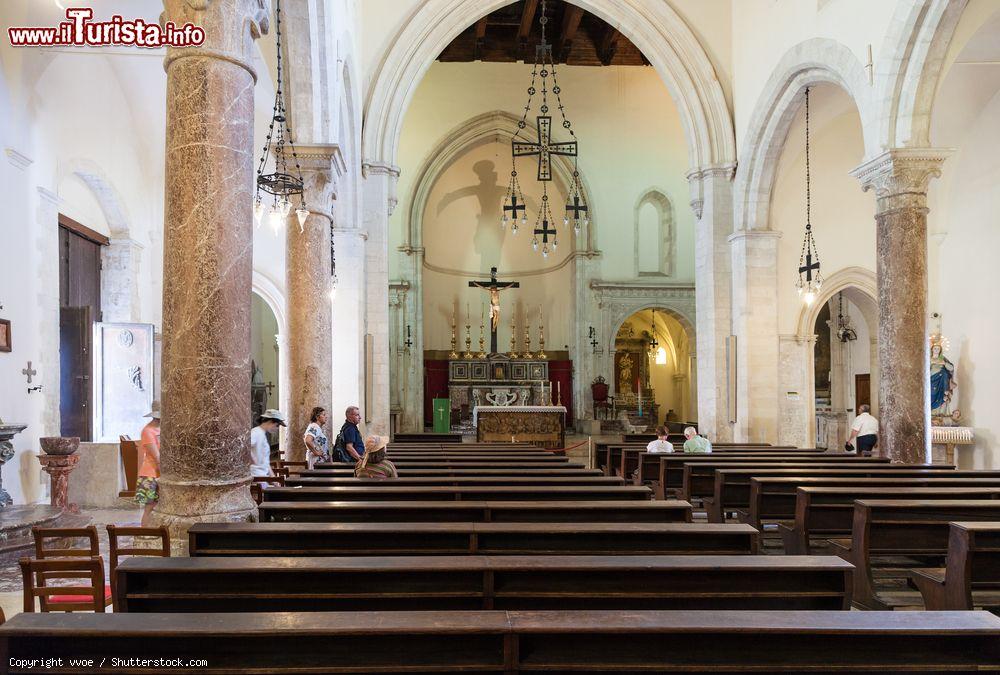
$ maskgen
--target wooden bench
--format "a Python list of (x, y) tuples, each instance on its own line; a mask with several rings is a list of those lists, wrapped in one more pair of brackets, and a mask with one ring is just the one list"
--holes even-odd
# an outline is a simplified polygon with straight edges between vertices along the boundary
[(21, 614), (0, 627), (0, 649), (10, 673), (37, 673), (23, 665), (42, 659), (94, 658), (94, 667), (79, 672), (112, 672), (95, 668), (109, 654), (123, 662), (155, 658), (184, 659), (190, 667), (169, 668), (171, 673), (265, 673), (277, 675), (308, 672), (369, 673), (424, 672), (526, 673), (723, 672), (932, 672), (979, 672), (1000, 668), (1000, 618), (985, 612), (880, 612), (673, 610), (512, 611), (484, 610), (464, 612), (363, 612), (143, 614)]
[[(583, 477), (604, 476), (603, 472), (597, 469), (545, 468), (525, 470), (519, 467), (512, 468), (465, 469), (426, 469), (398, 468), (399, 477), (551, 477)], [(340, 468), (338, 469), (317, 469), (304, 471), (298, 476), (305, 477), (354, 477), (354, 468)]]
[(734, 464), (779, 464), (785, 462), (795, 462), (799, 463), (809, 461), (808, 457), (822, 457), (822, 455), (794, 455), (774, 454), (766, 455), (741, 453), (732, 455), (720, 456), (714, 453), (708, 454), (674, 454), (656, 455), (650, 454), (649, 457), (654, 457), (657, 464), (656, 492), (658, 498), (664, 498), (669, 495), (680, 496), (684, 490), (684, 465), (688, 463), (713, 463), (726, 462)]
[(415, 444), (436, 444), (461, 445), (463, 442), (463, 437), (461, 433), (396, 433), (393, 437), (392, 444), (402, 443)]
[(713, 476), (697, 476), (685, 465), (685, 492), (702, 500), (711, 522), (724, 522), (725, 513), (749, 509), (750, 497), (750, 480), (756, 476), (794, 476), (893, 477), (921, 476), (928, 477), (951, 475), (956, 473), (953, 468), (922, 464), (885, 464), (843, 463), (839, 465), (831, 463), (819, 463), (812, 465), (786, 464), (760, 466), (715, 465)]
[(677, 456), (696, 461), (700, 460), (717, 461), (724, 460), (741, 461), (745, 458), (800, 460), (810, 459), (818, 456), (825, 457), (838, 455), (826, 455), (820, 450), (812, 450), (797, 452), (759, 452), (752, 450), (735, 450), (731, 452), (705, 453), (685, 453), (681, 452), (667, 453), (649, 453), (643, 448), (634, 453), (630, 450), (624, 450), (623, 461), (625, 477), (632, 477), (637, 484), (652, 483), (659, 483), (660, 477), (660, 458)]
[[(1000, 522), (951, 522), (945, 568), (913, 570), (912, 580), (924, 598), (925, 609), (934, 611), (949, 610), (971, 610), (977, 605), (995, 610), (1000, 603), (996, 593), (1000, 586)], [(981, 592), (987, 590), (991, 591), (988, 597), (982, 597)]]
[(750, 479), (750, 502), (747, 511), (737, 510), (741, 520), (759, 529), (765, 521), (794, 521), (796, 517), (797, 488), (802, 487), (856, 487), (860, 489), (880, 487), (893, 487), (978, 488), (1000, 487), (1000, 478), (944, 478), (940, 477), (922, 478), (906, 477), (902, 478), (814, 477), (785, 477), (755, 476)]
[[(899, 567), (898, 556), (943, 557), (947, 551), (951, 521), (1000, 521), (1000, 500), (859, 500), (854, 503), (852, 536), (849, 541), (831, 540), (837, 553), (855, 565), (854, 603), (864, 608), (881, 609), (889, 606), (877, 596), (873, 573), (873, 558), (892, 556), (897, 561), (894, 567)], [(910, 569), (927, 565), (913, 564), (907, 569), (903, 565), (902, 574), (908, 576)]]
[(801, 555), (810, 553), (810, 541), (813, 537), (826, 539), (850, 536), (853, 528), (854, 504), (855, 500), (884, 500), (899, 499), (942, 500), (997, 499), (1000, 495), (1000, 486), (992, 488), (958, 487), (884, 487), (853, 486), (849, 487), (800, 487), (797, 492), (794, 521), (788, 524), (778, 523), (786, 554)]
[[(599, 443), (595, 446), (596, 468), (600, 468), (608, 474), (613, 474), (615, 467), (621, 467), (623, 449), (629, 449), (644, 453), (649, 441), (655, 440), (656, 436), (651, 436), (647, 441), (639, 443)], [(714, 452), (741, 454), (745, 453), (764, 454), (777, 452), (781, 454), (790, 453), (811, 453), (821, 452), (814, 449), (802, 449), (787, 447), (743, 445), (730, 445), (728, 446), (713, 446)], [(712, 453), (703, 453), (707, 455)]]
[(415, 556), (393, 557), (264, 557), (141, 559), (127, 561), (117, 569), (114, 612), (275, 612), (517, 609), (521, 610), (634, 609), (849, 610), (852, 565), (835, 556), (742, 556)]
[(547, 501), (580, 500), (648, 500), (652, 498), (652, 492), (647, 488), (639, 486), (462, 486), (434, 486), (418, 487), (391, 485), (377, 486), (363, 485), (348, 487), (278, 487), (265, 490), (263, 496), (264, 502), (281, 501), (314, 501), (433, 500), (512, 500), (529, 501), (543, 499)]
[(690, 503), (678, 500), (664, 501), (492, 501), (366, 501), (344, 502), (266, 502), (259, 506), (259, 522), (617, 522), (621, 523), (642, 522), (688, 522), (692, 520)]
[(409, 477), (401, 477), (391, 480), (385, 480), (345, 477), (310, 477), (290, 478), (283, 484), (290, 487), (380, 486), (474, 486), (497, 485), (520, 486), (538, 486), (543, 488), (547, 486), (621, 486), (625, 484), (621, 477), (595, 476), (561, 476), (551, 477), (519, 476)]
[(535, 523), (531, 522), (443, 523), (197, 523), (189, 529), (190, 556), (234, 556), (419, 555), (500, 554), (647, 555), (671, 554), (678, 555), (743, 555), (757, 553), (757, 530), (741, 524), (647, 523)]
[(501, 455), (493, 453), (486, 454), (464, 453), (443, 454), (425, 453), (402, 454), (398, 455), (390, 452), (386, 456), (395, 463), (439, 462), (446, 463), (460, 462), (465, 463), (488, 463), (501, 462), (525, 464), (562, 464), (570, 462), (568, 457), (549, 453), (533, 455), (505, 453)]
[[(442, 460), (438, 461), (427, 460), (394, 462), (399, 469), (435, 469), (442, 470), (465, 469), (482, 470), (495, 469), (518, 470), (524, 472), (557, 468), (562, 469), (586, 469), (583, 464), (566, 462), (564, 458), (556, 458), (564, 461), (558, 462), (529, 462), (511, 461), (467, 462), (459, 460), (449, 461)], [(313, 469), (354, 469), (354, 463), (334, 463), (317, 463)]]

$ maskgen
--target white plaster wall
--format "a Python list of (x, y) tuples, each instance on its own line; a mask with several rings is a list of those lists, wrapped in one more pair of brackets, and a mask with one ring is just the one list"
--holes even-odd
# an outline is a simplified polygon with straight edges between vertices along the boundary
[(734, 118), (738, 148), (742, 148), (750, 117), (763, 89), (775, 67), (787, 51), (796, 44), (815, 37), (832, 39), (848, 47), (862, 65), (868, 63), (868, 45), (872, 46), (873, 60), (878, 65), (885, 36), (898, 3), (891, 0), (872, 2), (868, 0), (739, 0), (732, 3), (732, 63)]
[[(602, 252), (598, 274), (607, 281), (635, 278), (634, 229), (635, 204), (651, 187), (659, 189), (672, 201), (677, 239), (676, 273), (671, 280), (694, 281), (694, 214), (688, 206), (687, 150), (676, 108), (661, 80), (651, 68), (625, 67), (564, 67), (558, 70), (563, 99), (580, 141), (580, 169), (590, 191), (596, 248)], [(399, 162), (402, 171), (398, 187), (401, 205), (407, 205), (412, 197), (416, 171), (445, 135), (471, 117), (496, 110), (522, 114), (531, 65), (484, 63), (435, 63), (422, 81), (408, 110), (401, 140)], [(401, 244), (409, 209), (400, 206), (390, 220), (390, 252)], [(509, 150), (497, 152), (498, 181), (506, 188), (510, 165)], [(526, 191), (534, 175), (531, 157), (518, 162), (522, 186)], [(401, 261), (393, 254), (390, 275), (396, 279)], [(560, 224), (564, 209), (554, 209)]]

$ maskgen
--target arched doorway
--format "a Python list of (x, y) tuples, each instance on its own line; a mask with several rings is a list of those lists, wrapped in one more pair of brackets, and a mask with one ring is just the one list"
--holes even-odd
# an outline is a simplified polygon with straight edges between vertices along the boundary
[(279, 387), (279, 339), (280, 333), (276, 316), (262, 296), (253, 291), (251, 302), (251, 365), (252, 409), (254, 422), (265, 409), (280, 408)]
[(614, 336), (613, 371), (610, 384), (615, 400), (618, 419), (632, 427), (651, 431), (661, 424), (669, 423), (681, 426), (693, 418), (696, 397), (695, 378), (692, 360), (693, 341), (686, 327), (669, 308), (662, 307), (650, 307), (635, 312), (622, 322)]

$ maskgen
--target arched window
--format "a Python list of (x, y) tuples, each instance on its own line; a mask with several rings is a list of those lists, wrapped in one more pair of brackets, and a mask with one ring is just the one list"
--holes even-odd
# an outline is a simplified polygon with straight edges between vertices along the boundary
[(653, 189), (646, 192), (636, 204), (634, 229), (636, 272), (635, 276), (669, 276), (673, 273), (675, 249), (673, 209), (670, 200), (661, 191)]

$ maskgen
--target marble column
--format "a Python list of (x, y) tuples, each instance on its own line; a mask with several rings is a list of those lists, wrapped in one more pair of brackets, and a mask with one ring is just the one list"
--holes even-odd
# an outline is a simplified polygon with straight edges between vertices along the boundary
[(874, 190), (877, 200), (877, 279), (879, 314), (878, 339), (880, 433), (879, 449), (897, 462), (924, 462), (930, 459), (930, 417), (928, 319), (927, 238), (927, 189), (930, 179), (939, 175), (948, 151), (934, 149), (892, 149), (852, 171), (865, 191)]
[[(396, 189), (400, 169), (387, 163), (366, 161), (363, 166), (363, 220), (368, 239), (365, 248), (365, 280), (366, 284), (365, 333), (371, 336), (370, 353), (365, 354), (363, 345), (363, 359), (371, 359), (371, 369), (368, 378), (363, 378), (363, 399), (361, 405), (368, 433), (389, 435), (389, 376), (390, 366), (389, 337), (388, 221), (397, 203)], [(362, 360), (363, 374), (366, 360)]]
[(691, 205), (697, 217), (695, 248), (695, 277), (697, 310), (696, 323), (698, 400), (697, 404), (699, 431), (717, 442), (728, 442), (733, 440), (733, 430), (727, 410), (728, 394), (726, 350), (726, 339), (731, 333), (731, 260), (727, 237), (733, 230), (732, 180), (735, 168), (731, 165), (720, 165), (693, 171), (687, 175), (691, 192)]
[(206, 31), (205, 43), (199, 47), (166, 50), (167, 91), (163, 295), (162, 418), (160, 498), (153, 515), (157, 525), (167, 525), (180, 543), (189, 524), (201, 521), (244, 521), (256, 518), (256, 507), (249, 493), (250, 371), (250, 312), (252, 277), (254, 148), (254, 40), (266, 32), (269, 13), (265, 0), (165, 0), (162, 21), (197, 24)]
[(339, 412), (333, 410), (332, 303), (330, 295), (332, 279), (331, 252), (332, 201), (338, 166), (342, 166), (343, 160), (339, 148), (333, 145), (304, 145), (297, 148), (305, 186), (305, 202), (310, 214), (301, 230), (294, 211), (286, 223), (286, 310), (288, 324), (286, 337), (289, 397), (287, 447), (286, 457), (293, 461), (305, 461), (306, 455), (303, 433), (310, 422), (312, 408), (319, 406), (330, 411), (327, 436), (332, 439), (331, 428), (340, 418)]

